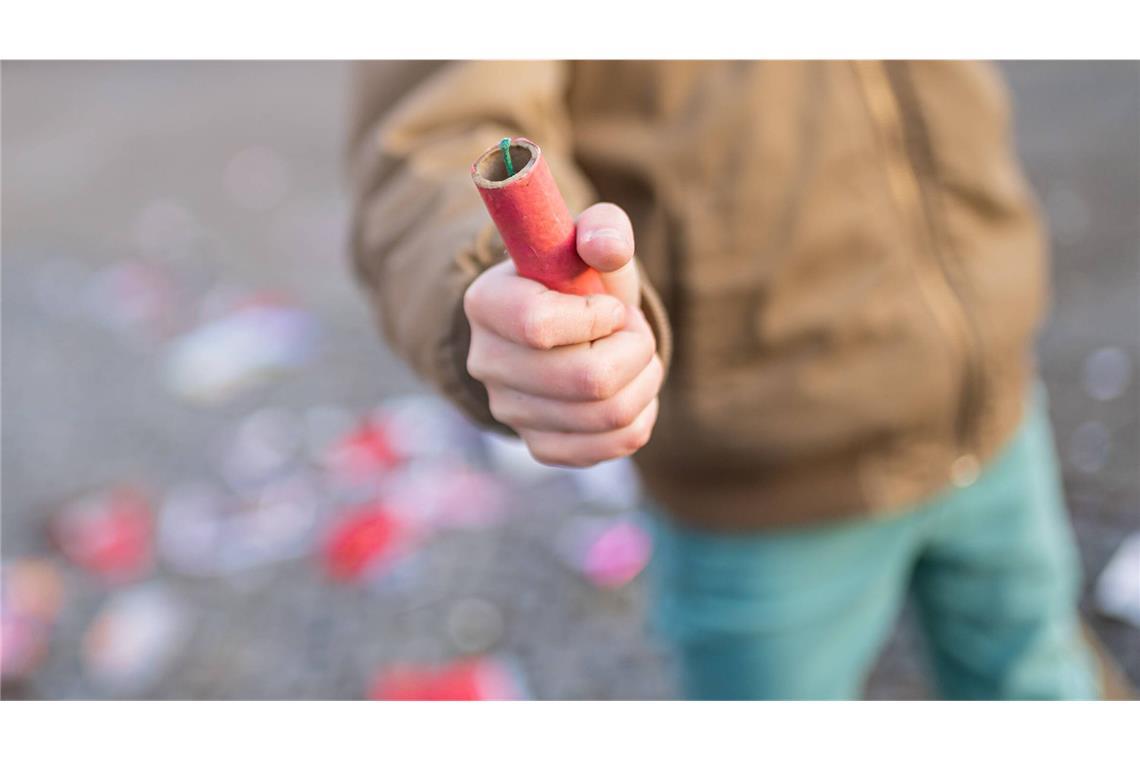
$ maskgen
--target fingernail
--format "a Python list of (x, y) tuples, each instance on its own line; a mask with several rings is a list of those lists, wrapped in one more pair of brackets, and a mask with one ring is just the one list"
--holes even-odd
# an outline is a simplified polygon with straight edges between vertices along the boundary
[(595, 239), (607, 239), (611, 240), (624, 241), (624, 237), (619, 230), (611, 228), (595, 228), (587, 230), (583, 236), (582, 242), (588, 242)]

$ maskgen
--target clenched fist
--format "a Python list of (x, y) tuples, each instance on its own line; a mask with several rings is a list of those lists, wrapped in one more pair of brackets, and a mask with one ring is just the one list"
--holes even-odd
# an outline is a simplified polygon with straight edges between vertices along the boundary
[(467, 363), (468, 372), (487, 387), (492, 416), (518, 433), (537, 460), (549, 464), (582, 467), (633, 453), (648, 442), (656, 420), (659, 390), (664, 373), (652, 332), (639, 307), (639, 286), (632, 229), (628, 216), (616, 205), (603, 203), (587, 208), (577, 219), (577, 248), (580, 258), (601, 273), (609, 295), (571, 296), (548, 289), (536, 281), (519, 276), (510, 260), (488, 269), (467, 288), (463, 305), (472, 330)]

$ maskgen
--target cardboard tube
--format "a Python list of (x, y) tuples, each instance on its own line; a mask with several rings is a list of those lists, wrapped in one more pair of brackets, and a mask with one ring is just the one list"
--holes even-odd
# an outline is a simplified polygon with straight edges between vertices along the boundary
[(583, 295), (605, 293), (605, 288), (599, 273), (590, 267), (577, 255), (575, 223), (559, 191), (538, 145), (524, 138), (512, 138), (509, 149), (515, 174), (508, 177), (501, 149), (498, 145), (487, 150), (472, 166), (472, 178), (519, 274), (564, 293)]

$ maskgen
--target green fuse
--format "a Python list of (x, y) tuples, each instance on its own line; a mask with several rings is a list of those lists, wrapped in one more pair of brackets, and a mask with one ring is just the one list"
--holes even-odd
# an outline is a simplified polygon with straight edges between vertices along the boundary
[(509, 137), (501, 139), (499, 146), (504, 158), (504, 162), (506, 167), (507, 175), (509, 177), (514, 175), (514, 170), (509, 148), (510, 148), (511, 139)]

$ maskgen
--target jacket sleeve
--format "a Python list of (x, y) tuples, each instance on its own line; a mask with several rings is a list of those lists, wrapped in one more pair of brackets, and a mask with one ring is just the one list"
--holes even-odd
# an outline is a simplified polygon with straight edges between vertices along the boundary
[[(563, 62), (472, 62), (373, 62), (359, 65), (354, 72), (354, 94), (349, 161), (354, 193), (352, 252), (355, 271), (373, 306), (385, 338), (397, 354), (477, 423), (507, 431), (490, 414), (485, 388), (465, 371), (470, 330), (461, 305), (465, 289), (482, 271), (506, 257), (503, 246), (469, 177), (469, 165), (482, 151), (505, 136), (525, 136), (540, 144), (572, 212), (577, 214), (595, 199), (591, 186), (571, 160), (570, 122), (564, 98), (569, 66)], [(662, 344), (663, 313), (656, 295), (651, 293), (652, 308), (645, 308)]]

